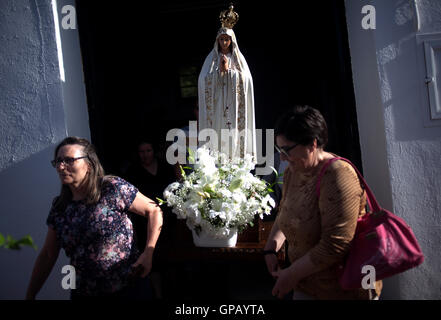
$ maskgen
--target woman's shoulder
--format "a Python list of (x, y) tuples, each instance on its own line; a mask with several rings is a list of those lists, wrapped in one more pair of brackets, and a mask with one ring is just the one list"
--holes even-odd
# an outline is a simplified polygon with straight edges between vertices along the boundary
[[(350, 163), (344, 160), (340, 159), (334, 161), (327, 167), (325, 173), (324, 171), (323, 179), (326, 179), (326, 177), (331, 178), (331, 177), (336, 180), (351, 180), (355, 181), (359, 179), (357, 173)], [(328, 159), (329, 162), (332, 159)]]
[(111, 187), (118, 188), (121, 186), (127, 185), (131, 185), (129, 182), (122, 178), (118, 176), (112, 175), (107, 175), (103, 177), (102, 189), (103, 188), (107, 188)]
[(128, 182), (124, 179), (118, 176), (104, 176), (102, 186), (102, 190), (101, 199), (107, 199), (117, 197), (121, 197), (125, 199), (132, 199), (132, 202), (138, 191), (138, 190), (135, 186)]
[[(355, 171), (352, 166), (349, 162), (344, 160), (345, 159), (336, 159), (338, 160), (334, 160), (329, 166), (330, 169), (337, 170), (342, 170), (342, 168), (349, 168)], [(335, 158), (341, 158), (337, 155), (331, 154), (335, 157), (331, 157), (324, 161), (325, 162), (329, 161)]]
[(168, 169), (172, 168), (170, 169), (173, 169), (174, 168), (172, 164), (171, 166), (167, 161), (166, 159), (158, 159), (157, 162), (158, 160), (157, 164), (158, 162), (158, 167)]
[(106, 184), (113, 184), (117, 183), (122, 180), (125, 181), (124, 179), (118, 176), (114, 175), (107, 175), (103, 177), (103, 183)]

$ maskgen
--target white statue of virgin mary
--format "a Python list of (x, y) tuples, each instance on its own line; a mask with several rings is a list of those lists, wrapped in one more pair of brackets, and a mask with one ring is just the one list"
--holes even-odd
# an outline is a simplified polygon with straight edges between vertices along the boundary
[(252, 155), (256, 161), (256, 142), (253, 85), (252, 77), (246, 61), (239, 49), (235, 35), (232, 28), (237, 21), (238, 16), (230, 5), (228, 14), (225, 10), (221, 15), (222, 26), (218, 32), (213, 49), (206, 58), (198, 79), (199, 113), (199, 131), (207, 128), (214, 129), (218, 137), (218, 141), (210, 141), (210, 145), (232, 157), (244, 157), (246, 153)]

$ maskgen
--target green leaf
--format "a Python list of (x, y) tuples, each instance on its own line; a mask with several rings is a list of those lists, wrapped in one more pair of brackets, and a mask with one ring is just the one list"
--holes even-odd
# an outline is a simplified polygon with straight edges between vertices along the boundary
[(279, 175), (277, 171), (274, 167), (270, 166), (270, 167), (275, 174), (277, 178)]
[(237, 180), (233, 180), (230, 185), (228, 189), (231, 191), (232, 191), (240, 187), (242, 182), (240, 179), (235, 179)]
[(159, 203), (159, 207), (160, 206), (164, 204), (168, 202), (164, 200), (163, 200), (160, 198), (156, 197), (156, 199)]
[(0, 247), (3, 246), (4, 246), (5, 242), (5, 238), (1, 232), (0, 235)]
[(19, 240), (17, 240), (17, 243), (20, 245), (32, 245), (33, 243), (32, 238), (28, 235)]
[(15, 250), (19, 250), (20, 248), (17, 241), (14, 239), (8, 234), (6, 239), (6, 243), (5, 248), (8, 249)]
[(191, 148), (187, 148), (188, 154), (189, 154), (188, 157), (189, 163), (195, 163), (195, 155), (194, 151)]
[(7, 234), (6, 240), (6, 242), (2, 234), (1, 236), (2, 240), (0, 240), (3, 244), (4, 248), (12, 250), (20, 250), (22, 246), (29, 246), (37, 250), (37, 247), (34, 242), (30, 235), (28, 235), (24, 237), (19, 240), (15, 240), (12, 236), (8, 235)]
[(30, 235), (26, 235), (26, 236), (16, 242), (19, 247), (24, 246), (29, 246), (37, 250), (37, 247), (34, 242), (31, 236)]
[(181, 172), (181, 174), (183, 178), (186, 177), (186, 174), (182, 166), (183, 165), (179, 165)]
[(203, 188), (203, 191), (206, 192), (207, 192), (211, 195), (215, 194), (215, 190), (214, 190), (212, 185), (208, 184), (209, 185), (205, 185)]

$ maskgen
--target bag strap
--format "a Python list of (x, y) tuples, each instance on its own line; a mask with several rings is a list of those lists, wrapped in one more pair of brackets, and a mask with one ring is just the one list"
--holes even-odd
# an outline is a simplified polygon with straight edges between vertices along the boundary
[(347, 162), (353, 167), (357, 174), (366, 192), (368, 205), (374, 213), (377, 212), (382, 211), (382, 209), (375, 197), (372, 191), (365, 180), (362, 175), (354, 164), (349, 160), (345, 158), (341, 157), (334, 157), (336, 158), (329, 159), (323, 166), (319, 174), (316, 186), (316, 192), (318, 199), (320, 195), (320, 187), (321, 181), (326, 170), (332, 163), (338, 160), (342, 160)]

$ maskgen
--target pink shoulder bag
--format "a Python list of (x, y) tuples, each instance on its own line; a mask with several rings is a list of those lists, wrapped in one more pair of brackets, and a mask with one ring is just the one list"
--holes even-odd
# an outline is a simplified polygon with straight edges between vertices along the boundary
[(374, 267), (376, 278), (377, 281), (405, 271), (419, 265), (423, 262), (424, 257), (420, 247), (410, 227), (399, 217), (380, 206), (363, 177), (357, 169), (348, 159), (337, 157), (328, 161), (323, 167), (319, 175), (316, 187), (316, 191), (318, 198), (320, 195), (320, 183), (326, 169), (336, 160), (342, 160), (348, 162), (355, 169), (367, 195), (367, 201), (371, 211), (358, 219), (355, 234), (344, 264), (342, 274), (339, 280), (340, 284), (343, 289), (354, 289), (361, 288), (362, 279), (365, 275), (362, 270), (364, 266), (370, 265)]

